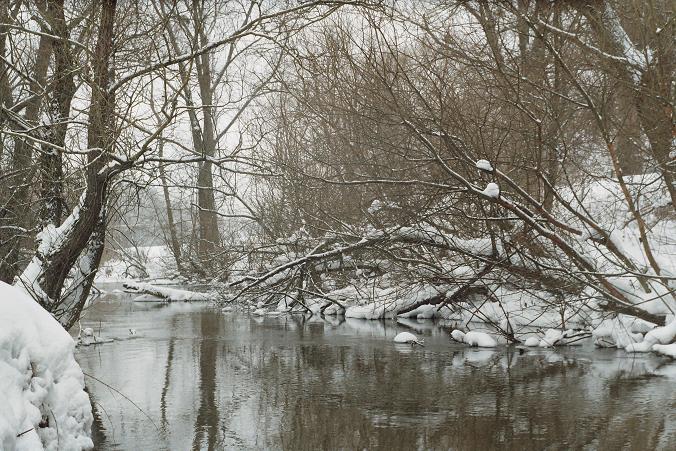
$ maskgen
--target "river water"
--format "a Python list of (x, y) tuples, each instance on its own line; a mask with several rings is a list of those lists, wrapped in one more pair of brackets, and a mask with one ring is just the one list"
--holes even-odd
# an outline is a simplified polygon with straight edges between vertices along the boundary
[[(81, 324), (106, 337), (117, 337), (112, 342), (78, 348), (77, 354), (96, 408), (95, 441), (97, 450), (342, 449), (455, 449), (460, 450), (525, 449), (630, 449), (635, 450), (676, 449), (676, 362), (650, 355), (628, 355), (623, 352), (585, 347), (521, 352), (511, 347), (494, 350), (469, 349), (449, 341), (449, 330), (427, 321), (324, 320), (299, 316), (254, 317), (241, 313), (223, 313), (207, 304), (133, 302), (130, 294), (108, 294), (89, 309)], [(395, 344), (392, 339), (400, 331), (411, 331), (425, 339), (425, 347)]]

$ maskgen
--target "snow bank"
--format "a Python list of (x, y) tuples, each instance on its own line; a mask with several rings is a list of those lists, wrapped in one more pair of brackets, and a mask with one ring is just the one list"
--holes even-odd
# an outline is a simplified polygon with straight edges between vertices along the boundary
[(676, 359), (676, 343), (674, 344), (665, 345), (657, 344), (653, 345), (652, 350), (657, 353), (666, 356)]
[(73, 355), (75, 343), (71, 337), (54, 318), (18, 288), (0, 282), (0, 450), (72, 450), (89, 449), (94, 447), (89, 434), (93, 420), (89, 398), (84, 389), (84, 376)]
[(647, 352), (654, 351), (666, 355), (669, 350), (673, 350), (676, 346), (669, 344), (676, 340), (676, 318), (672, 322), (664, 326), (655, 328), (647, 333), (643, 338), (642, 342), (629, 344), (624, 348), (628, 352)]
[(125, 280), (147, 278), (155, 279), (166, 276), (168, 274), (174, 274), (177, 270), (175, 260), (171, 251), (166, 245), (157, 245), (155, 246), (145, 246), (134, 248), (129, 248), (114, 250), (112, 257), (101, 263), (95, 278), (96, 282), (101, 283), (120, 282)]
[(634, 333), (633, 330), (630, 317), (623, 317), (621, 318), (605, 319), (593, 330), (592, 335), (594, 338), (594, 342), (597, 346), (604, 347), (610, 347), (625, 348), (630, 345), (640, 342), (644, 337), (639, 333)]

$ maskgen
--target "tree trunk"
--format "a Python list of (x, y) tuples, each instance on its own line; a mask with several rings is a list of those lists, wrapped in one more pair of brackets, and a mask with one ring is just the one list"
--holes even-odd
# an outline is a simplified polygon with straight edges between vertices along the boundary
[(56, 225), (61, 223), (65, 202), (63, 196), (63, 181), (62, 152), (56, 148), (65, 148), (65, 139), (70, 111), (71, 102), (76, 89), (73, 79), (74, 66), (69, 45), (67, 41), (69, 35), (64, 13), (64, 0), (56, 0), (47, 2), (46, 17), (51, 26), (53, 34), (62, 38), (51, 41), (55, 60), (54, 67), (54, 77), (51, 97), (47, 105), (47, 115), (50, 121), (45, 128), (45, 140), (55, 145), (51, 147), (44, 145), (39, 160), (41, 187), (41, 198), (43, 203), (40, 216), (43, 225), (50, 224)]
[[(43, 307), (54, 314), (68, 330), (77, 320), (87, 298), (102, 254), (106, 225), (106, 210), (108, 171), (101, 171), (106, 164), (114, 141), (112, 133), (114, 129), (114, 99), (108, 88), (111, 81), (110, 64), (113, 54), (113, 36), (116, 0), (102, 0), (99, 29), (93, 60), (93, 80), (88, 129), (88, 162), (86, 172), (86, 190), (78, 205), (58, 229), (45, 228), (43, 240), (50, 239), (40, 246), (32, 261), (22, 275), (20, 282)], [(74, 268), (73, 282), (64, 293), (63, 289), (67, 278)]]
[[(162, 163), (159, 164), (159, 176), (162, 187), (167, 215), (168, 227), (170, 239), (170, 244), (172, 251), (179, 273), (182, 273), (182, 263), (181, 248), (175, 224), (168, 183), (164, 167)], [(164, 141), (161, 140), (159, 144), (158, 154), (160, 161), (163, 157)]]
[[(2, 217), (4, 224), (12, 227), (0, 230), (0, 280), (11, 283), (19, 270), (19, 260), (22, 247), (26, 247), (24, 231), (30, 227), (29, 223), (31, 218), (29, 205), (30, 187), (33, 174), (32, 159), (32, 146), (22, 137), (15, 137), (14, 142), (14, 150), (11, 163), (11, 171), (14, 175), (12, 192), (5, 205)], [(34, 64), (29, 96), (32, 96), (26, 105), (25, 122), (31, 126), (37, 126), (47, 74), (51, 51), (51, 39), (41, 35), (39, 42)], [(11, 96), (11, 89), (7, 94)]]
[[(210, 59), (208, 53), (196, 59), (196, 65), (202, 105), (202, 125), (197, 115), (194, 101), (187, 81), (190, 76), (189, 69), (183, 64), (178, 65), (181, 78), (185, 84), (183, 88), (183, 96), (186, 103), (190, 124), (194, 151), (208, 158), (214, 156), (216, 151), (215, 126), (213, 115), (213, 89), (211, 81)], [(212, 256), (220, 240), (218, 227), (213, 186), (212, 164), (209, 160), (198, 164), (197, 191), (197, 220), (198, 226), (197, 249), (199, 259), (204, 263)], [(174, 32), (169, 28), (169, 37), (173, 50), (177, 53), (181, 52)], [(199, 30), (199, 24), (195, 24), (196, 32), (201, 45), (206, 43), (206, 37), (203, 32)], [(193, 14), (196, 21), (201, 15), (199, 5), (195, 2)]]
[[(198, 181), (198, 199), (200, 234), (198, 249), (199, 256), (202, 261), (207, 261), (212, 257), (220, 241), (219, 234), (215, 201), (212, 170), (212, 162), (207, 160), (199, 164)], [(213, 114), (213, 90), (211, 72), (211, 61), (207, 52), (196, 60), (196, 65), (202, 105), (202, 146), (201, 153), (208, 158), (214, 157), (217, 145), (214, 131), (215, 121)], [(207, 41), (205, 34), (200, 29), (200, 45), (206, 45)]]
[[(637, 112), (641, 130), (648, 139), (650, 152), (662, 176), (671, 199), (672, 206), (676, 207), (676, 158), (672, 157), (673, 140), (676, 130), (674, 126), (672, 88), (674, 77), (676, 50), (673, 44), (675, 26), (673, 21), (668, 21), (654, 42), (654, 58), (649, 62), (634, 61), (642, 52), (632, 44), (615, 12), (606, 0), (597, 0), (583, 7), (583, 11), (587, 17), (598, 38), (600, 48), (607, 53), (623, 57), (625, 61), (613, 60), (609, 62), (620, 82), (626, 86), (626, 91)], [(628, 165), (620, 160), (620, 167)]]

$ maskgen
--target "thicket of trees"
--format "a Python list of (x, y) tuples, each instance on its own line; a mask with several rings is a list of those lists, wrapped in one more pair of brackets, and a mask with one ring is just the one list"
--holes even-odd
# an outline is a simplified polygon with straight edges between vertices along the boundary
[[(310, 309), (309, 299), (322, 299), (324, 309), (342, 310), (346, 305), (339, 292), (391, 303), (380, 314), (408, 313), (425, 304), (451, 310), (472, 308), (486, 300), (498, 305), (514, 293), (528, 294), (523, 310), (560, 312), (562, 323), (579, 310), (629, 314), (658, 324), (676, 310), (674, 280), (676, 169), (674, 142), (674, 26), (672, 1), (618, 1), (554, 2), (541, 0), (412, 2), (246, 2), (192, 1), (123, 3), (1, 0), (0, 5), (0, 280), (19, 283), (66, 325), (73, 324), (86, 300), (102, 255), (108, 223), (112, 221), (118, 234), (144, 191), (152, 193), (158, 225), (181, 274), (225, 280), (232, 300), (246, 297)], [(494, 325), (508, 337), (515, 338), (508, 311), (506, 322)]]
[[(216, 200), (213, 165), (226, 172), (237, 165), (241, 148), (230, 148), (227, 133), (232, 127), (221, 119), (237, 124), (237, 116), (265, 85), (260, 78), (270, 71), (267, 58), (275, 52), (270, 43), (282, 42), (305, 25), (320, 19), (348, 2), (152, 2), (84, 2), (3, 0), (0, 4), (0, 76), (2, 144), (1, 151), (0, 280), (20, 284), (68, 327), (75, 322), (87, 298), (103, 251), (107, 224), (116, 208), (130, 198), (128, 190), (160, 181), (167, 190), (169, 185), (198, 190), (196, 205), (197, 226), (195, 259), (213, 264), (220, 255)], [(166, 166), (181, 165), (184, 183), (170, 180)], [(167, 205), (171, 211), (171, 196), (167, 195)], [(186, 130), (192, 141), (184, 140)]]

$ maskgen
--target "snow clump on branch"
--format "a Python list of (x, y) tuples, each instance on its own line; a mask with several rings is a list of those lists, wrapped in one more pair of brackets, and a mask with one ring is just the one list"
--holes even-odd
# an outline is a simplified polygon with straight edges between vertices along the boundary
[(488, 160), (481, 159), (477, 161), (476, 161), (475, 165), (478, 170), (489, 172), (493, 172), (494, 169), (491, 164)]
[(500, 189), (498, 185), (498, 184), (491, 182), (492, 183), (488, 183), (486, 187), (482, 192), (485, 196), (496, 199), (499, 198), (500, 193)]

